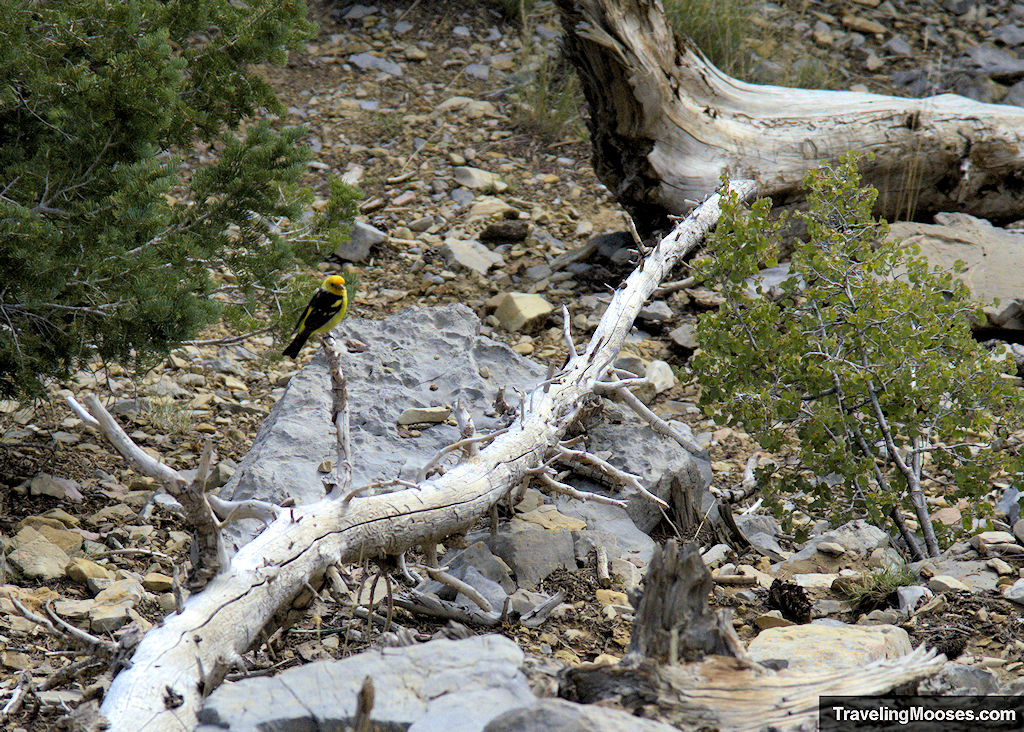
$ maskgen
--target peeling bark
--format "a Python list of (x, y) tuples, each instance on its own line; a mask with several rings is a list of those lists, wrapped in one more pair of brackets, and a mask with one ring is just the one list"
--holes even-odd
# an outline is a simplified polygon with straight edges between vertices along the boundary
[(685, 213), (719, 185), (721, 175), (754, 180), (760, 195), (771, 197), (776, 205), (796, 204), (804, 197), (798, 183), (809, 170), (850, 150), (874, 154), (874, 160), (861, 165), (865, 182), (880, 190), (876, 213), (889, 219), (912, 218), (926, 220), (939, 211), (960, 211), (1001, 223), (1024, 217), (1024, 108), (980, 103), (951, 93), (916, 100), (859, 92), (808, 90), (749, 84), (731, 78), (712, 65), (689, 39), (676, 37), (656, 0), (560, 0), (566, 52), (578, 71), (591, 112), (590, 127), (595, 171), (600, 179), (632, 213), (643, 234), (666, 227), (667, 215)]

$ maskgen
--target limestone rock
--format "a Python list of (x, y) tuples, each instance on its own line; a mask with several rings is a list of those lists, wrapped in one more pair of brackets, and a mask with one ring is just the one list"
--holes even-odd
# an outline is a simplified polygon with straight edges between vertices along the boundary
[(495, 314), (504, 329), (511, 331), (519, 331), (528, 326), (539, 326), (543, 319), (554, 310), (554, 307), (541, 296), (536, 294), (516, 292), (507, 292), (499, 300)]
[(69, 578), (84, 585), (89, 578), (107, 578), (112, 579), (112, 573), (105, 567), (93, 561), (80, 557), (71, 560), (66, 567), (66, 573)]
[(393, 76), (399, 77), (403, 75), (402, 67), (398, 63), (385, 59), (379, 57), (367, 52), (350, 55), (348, 61), (362, 70), (375, 70), (383, 72)]
[(931, 576), (940, 575), (946, 575), (954, 578), (966, 585), (972, 592), (982, 592), (996, 589), (997, 576), (988, 568), (985, 560), (928, 559), (913, 563), (907, 566), (911, 571), (919, 574), (925, 571), (930, 572)]
[(63, 577), (70, 558), (61, 548), (48, 540), (36, 530), (26, 526), (14, 536), (12, 543), (15, 549), (8, 554), (7, 559), (20, 574), (27, 579), (49, 582)]
[(501, 264), (503, 260), (501, 255), (492, 251), (478, 241), (471, 240), (463, 241), (455, 239), (447, 239), (440, 251), (446, 262), (475, 272), (484, 276), (491, 267)]
[(87, 612), (90, 620), (90, 629), (96, 633), (110, 633), (133, 620), (130, 613), (132, 606), (131, 602), (122, 602), (120, 603), (97, 603)]
[(556, 569), (577, 570), (572, 533), (567, 530), (528, 529), (520, 531), (503, 531), (492, 537), (488, 535), (485, 541), (492, 552), (499, 557), (513, 570), (517, 584), (521, 588), (532, 589)]
[(437, 407), (409, 408), (402, 412), (397, 420), (397, 424), (402, 425), (406, 425), (426, 423), (442, 423), (446, 421), (451, 413), (451, 408), (447, 406), (439, 406)]
[(620, 732), (625, 729), (634, 732), (675, 732), (676, 728), (663, 723), (638, 717), (620, 709), (589, 704), (579, 704), (559, 699), (548, 699), (538, 700), (533, 705), (510, 710), (495, 718), (483, 728), (483, 732), (568, 732), (572, 731), (601, 732)]
[(685, 323), (669, 332), (669, 338), (678, 346), (685, 349), (694, 350), (697, 348), (694, 331), (694, 325), (690, 323)]
[(368, 675), (373, 681), (375, 695), (371, 725), (379, 729), (404, 729), (428, 731), (479, 732), (493, 718), (508, 710), (532, 703), (535, 699), (520, 668), (525, 656), (513, 641), (497, 635), (486, 635), (457, 641), (437, 640), (409, 647), (374, 649), (340, 660), (320, 661), (287, 670), (272, 677), (252, 678), (223, 684), (210, 695), (199, 714), (197, 732), (212, 732), (229, 728), (234, 732), (255, 732), (272, 729), (341, 729), (351, 722), (356, 706), (356, 695)]
[[(437, 308), (409, 309), (381, 321), (348, 318), (336, 330), (339, 340), (356, 339), (369, 346), (365, 351), (346, 353), (344, 359), (348, 387), (352, 451), (360, 458), (353, 463), (354, 487), (384, 478), (411, 477), (443, 447), (459, 439), (458, 428), (444, 423), (433, 427), (414, 440), (401, 439), (396, 420), (411, 405), (453, 404), (461, 395), (466, 401), (480, 432), (496, 428), (497, 418), (486, 414), (500, 385), (530, 389), (544, 377), (545, 367), (514, 354), (506, 345), (478, 335), (480, 322), (470, 309), (459, 304)], [(290, 380), (285, 392), (259, 430), (251, 449), (221, 492), (222, 497), (239, 500), (254, 498), (278, 503), (290, 496), (300, 503), (321, 499), (323, 490), (317, 467), (324, 459), (336, 459), (336, 437), (330, 421), (331, 399), (330, 380), (324, 355), (320, 352)], [(261, 526), (255, 521), (231, 523), (226, 534), (235, 542), (246, 540)], [(480, 377), (483, 368), (490, 378)]]
[(970, 588), (966, 584), (951, 576), (947, 575), (936, 575), (931, 578), (928, 583), (928, 588), (934, 592), (971, 592)]
[(173, 578), (164, 574), (156, 572), (152, 572), (145, 575), (142, 579), (142, 585), (147, 591), (160, 593), (170, 591), (173, 587)]
[[(970, 290), (974, 298), (985, 306), (985, 312), (993, 326), (1019, 330), (1024, 328), (1024, 313), (1019, 302), (1022, 295), (1019, 263), (1024, 260), (1024, 235), (1009, 232), (991, 225), (987, 220), (960, 213), (937, 214), (934, 225), (898, 222), (891, 225), (889, 236), (906, 244), (918, 246), (931, 265), (951, 270), (954, 262), (961, 259), (966, 265), (966, 269), (959, 277)], [(999, 298), (999, 306), (992, 306), (992, 300)]]
[[(873, 661), (905, 655), (912, 650), (909, 636), (903, 628), (882, 625), (867, 627), (815, 622), (811, 624), (763, 630), (749, 645), (748, 654), (756, 661), (784, 661), (787, 669), (810, 673), (834, 672), (838, 669), (862, 666)], [(772, 665), (779, 669), (781, 663)]]
[(559, 529), (578, 530), (587, 528), (585, 521), (560, 513), (554, 505), (546, 504), (530, 511), (519, 513), (513, 520), (532, 524), (547, 529)]
[(1004, 592), (1004, 597), (1009, 600), (1021, 605), (1024, 605), (1024, 578), (1017, 580), (1014, 584), (1008, 587)]
[(646, 377), (653, 387), (656, 394), (660, 394), (670, 389), (677, 384), (677, 379), (670, 365), (666, 362), (662, 360), (653, 360), (647, 366), (645, 372)]
[(469, 166), (458, 166), (453, 170), (453, 175), (457, 183), (462, 186), (472, 189), (491, 190), (500, 192), (508, 187), (502, 182), (499, 176), (481, 169)]
[(344, 261), (361, 263), (368, 260), (373, 246), (387, 241), (388, 235), (369, 224), (361, 221), (356, 221), (353, 225), (349, 240), (340, 244), (334, 251), (334, 256)]

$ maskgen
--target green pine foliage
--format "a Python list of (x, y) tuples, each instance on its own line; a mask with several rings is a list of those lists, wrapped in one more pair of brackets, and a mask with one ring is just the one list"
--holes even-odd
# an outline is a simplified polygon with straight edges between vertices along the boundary
[(734, 196), (723, 205), (724, 215), (708, 243), (708, 255), (696, 263), (696, 274), (719, 287), (725, 301), (718, 311), (702, 316), (695, 331), (699, 347), (692, 366), (702, 386), (701, 406), (718, 421), (741, 426), (771, 452), (793, 449), (796, 464), (779, 466), (765, 487), (771, 503), (786, 516), (798, 509), (838, 521), (864, 516), (879, 524), (908, 498), (927, 540), (931, 531), (922, 485), (954, 502), (962, 496), (980, 502), (1001, 470), (1004, 478), (1020, 476), (1022, 457), (1006, 447), (1007, 433), (1024, 423), (1023, 392), (1003, 376), (1009, 364), (997, 361), (971, 337), (970, 319), (983, 317), (954, 273), (933, 270), (917, 252), (885, 238), (888, 227), (870, 216), (877, 192), (860, 186), (856, 155), (849, 154), (835, 167), (824, 165), (807, 176), (808, 210), (796, 214), (806, 226), (806, 236), (795, 244), (790, 275), (774, 298), (749, 296), (750, 279), (763, 267), (777, 264), (782, 220), (769, 217), (770, 202), (762, 198), (747, 209)]
[[(57, 2), (2, 0), (0, 14), (0, 394), (23, 396), (39, 391), (43, 379), (64, 377), (90, 358), (143, 366), (235, 306), (255, 317), (259, 305), (277, 297), (297, 259), (311, 261), (344, 228), (356, 192), (336, 184), (329, 204), (319, 216), (306, 211), (313, 195), (298, 184), (309, 157), (299, 128), (276, 130), (251, 118), (282, 111), (269, 85), (256, 73), (255, 64), (279, 63), (313, 31), (302, 0), (64, 0)], [(197, 149), (215, 158), (191, 171), (179, 159)]]

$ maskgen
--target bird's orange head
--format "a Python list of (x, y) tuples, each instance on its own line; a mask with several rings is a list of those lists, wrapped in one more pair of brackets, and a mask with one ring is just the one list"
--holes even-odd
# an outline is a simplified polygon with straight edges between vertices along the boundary
[(321, 285), (321, 289), (325, 290), (335, 295), (340, 296), (344, 294), (346, 290), (346, 285), (344, 277), (340, 275), (331, 275), (326, 278)]

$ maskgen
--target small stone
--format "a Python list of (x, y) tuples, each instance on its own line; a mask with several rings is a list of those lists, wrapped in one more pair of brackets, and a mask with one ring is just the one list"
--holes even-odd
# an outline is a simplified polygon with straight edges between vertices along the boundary
[(682, 348), (693, 350), (697, 349), (697, 344), (694, 334), (694, 325), (690, 323), (685, 323), (669, 332), (669, 338), (678, 346)]
[(122, 603), (117, 605), (105, 604), (97, 604), (89, 611), (90, 629), (97, 633), (106, 633), (114, 631), (128, 623), (131, 619), (129, 612), (131, 608), (131, 603)]
[(74, 480), (56, 477), (47, 473), (40, 473), (33, 477), (29, 485), (29, 494), (34, 495), (44, 495), (64, 500), (69, 500), (77, 503), (82, 501), (83, 497), (79, 490), (79, 484)]
[(362, 221), (355, 221), (348, 241), (340, 244), (334, 251), (334, 256), (344, 261), (363, 263), (369, 258), (373, 246), (386, 241), (388, 237), (386, 233)]
[(403, 51), (403, 55), (406, 60), (417, 62), (423, 61), (428, 58), (427, 52), (417, 46), (407, 46)]
[(156, 572), (152, 572), (145, 575), (142, 579), (142, 584), (145, 589), (152, 592), (167, 592), (172, 590), (174, 582), (172, 577)]
[(435, 222), (433, 216), (429, 215), (425, 215), (416, 219), (409, 223), (409, 229), (414, 232), (423, 232), (431, 228)]
[(673, 319), (675, 315), (668, 303), (662, 300), (650, 302), (639, 311), (638, 316), (641, 320), (653, 323), (663, 323)]
[(677, 379), (671, 367), (667, 362), (660, 360), (654, 360), (648, 364), (645, 371), (645, 375), (647, 379), (653, 387), (656, 394), (660, 394), (674, 387), (677, 383)]
[(1019, 543), (1024, 544), (1024, 518), (1023, 518), (1016, 521), (1013, 526), (1013, 534), (1016, 539)]
[(864, 624), (869, 625), (895, 625), (903, 621), (904, 615), (897, 610), (889, 609), (885, 610), (877, 609), (869, 613), (864, 620)]
[(374, 70), (381, 71), (390, 75), (398, 77), (402, 76), (403, 72), (400, 65), (387, 59), (380, 58), (370, 53), (365, 52), (349, 56), (348, 61), (362, 70)]
[(455, 239), (447, 239), (440, 251), (446, 262), (485, 275), (491, 267), (498, 265), (503, 262), (503, 257), (499, 254), (490, 250), (479, 242), (473, 240), (463, 241)]
[(934, 592), (938, 593), (943, 592), (970, 592), (970, 588), (964, 583), (949, 575), (936, 575), (931, 578), (928, 583), (928, 588)]
[(4, 651), (0, 653), (0, 664), (7, 668), (17, 671), (25, 670), (32, 668), (32, 662), (31, 657), (24, 653), (13, 651)]
[(87, 584), (88, 578), (96, 578), (113, 579), (112, 574), (107, 568), (93, 561), (80, 557), (76, 557), (69, 562), (65, 570), (68, 577), (72, 580), (84, 585)]
[(63, 529), (53, 528), (52, 526), (40, 525), (36, 529), (44, 538), (60, 548), (70, 556), (79, 556), (82, 552), (83, 538), (81, 534)]
[(560, 513), (555, 506), (548, 504), (543, 504), (532, 510), (518, 513), (514, 521), (522, 521), (534, 524), (546, 529), (564, 529), (574, 531), (585, 529), (587, 525), (583, 520)]
[(47, 540), (44, 536), (34, 529), (26, 526), (13, 537), (12, 544), (16, 547), (6, 558), (24, 578), (37, 580), (50, 581), (63, 577), (70, 558), (61, 548)]
[(865, 67), (869, 72), (873, 72), (877, 71), (885, 65), (885, 62), (873, 52), (869, 52), (865, 60)]
[(107, 587), (96, 594), (95, 599), (98, 604), (112, 605), (126, 603), (132, 606), (141, 601), (145, 594), (141, 583), (134, 579), (121, 579), (110, 583)]
[(907, 615), (912, 615), (915, 611), (918, 605), (922, 602), (933, 596), (931, 591), (926, 587), (918, 585), (906, 586), (897, 588), (897, 598), (901, 612)]
[(536, 348), (532, 343), (527, 342), (525, 343), (519, 343), (512, 346), (512, 350), (519, 354), (524, 356), (528, 356), (532, 354)]
[(996, 545), (1007, 544), (1012, 544), (1016, 542), (1016, 537), (1009, 532), (1003, 531), (986, 531), (972, 537), (969, 541), (970, 546), (983, 555), (992, 547)]
[(451, 408), (447, 406), (436, 406), (438, 407), (415, 408), (406, 409), (398, 418), (398, 425), (407, 425), (425, 423), (442, 423), (446, 421), (451, 413)]
[(1017, 580), (1014, 584), (1009, 587), (1003, 592), (1005, 598), (1021, 605), (1024, 605), (1024, 578)]
[(713, 568), (717, 567), (723, 563), (728, 555), (732, 550), (728, 544), (721, 543), (713, 546), (702, 554), (702, 559), (705, 565), (709, 568)]
[(846, 553), (846, 549), (839, 543), (826, 541), (824, 542), (819, 542), (816, 546), (817, 551), (832, 556), (840, 556)]
[(1016, 573), (1012, 566), (1005, 561), (997, 557), (989, 559), (985, 564), (1000, 576), (1007, 576)]
[(842, 17), (842, 24), (849, 29), (862, 33), (877, 34), (885, 34), (887, 31), (886, 27), (880, 23), (861, 17), (847, 14)]
[(611, 578), (627, 593), (639, 586), (642, 576), (639, 569), (632, 563), (620, 558), (616, 558), (609, 561), (609, 573)]
[(795, 623), (783, 617), (781, 611), (777, 610), (772, 610), (755, 618), (754, 622), (757, 627), (762, 630), (769, 628), (784, 627), (795, 625)]
[(913, 50), (909, 43), (900, 35), (895, 35), (884, 43), (881, 48), (890, 53), (899, 56), (909, 57), (913, 55)]
[(333, 461), (328, 459), (320, 462), (317, 468), (317, 472), (324, 474), (330, 473), (333, 469), (334, 465)]
[(505, 219), (488, 224), (479, 236), (482, 241), (515, 242), (524, 240), (530, 234), (530, 226), (528, 222), (520, 219)]
[(519, 214), (518, 210), (509, 204), (499, 198), (492, 196), (482, 196), (474, 200), (474, 201), (467, 215), (468, 220), (497, 218), (498, 219), (507, 219), (518, 218)]
[(535, 294), (515, 292), (504, 293), (499, 301), (495, 314), (503, 328), (510, 331), (519, 331), (528, 326), (539, 325), (540, 321), (553, 311), (554, 307), (539, 295)]
[(793, 582), (807, 590), (831, 590), (833, 582), (837, 579), (838, 575), (830, 573), (806, 573), (802, 574), (794, 574), (792, 578)]
[(454, 169), (453, 176), (456, 182), (461, 186), (472, 189), (490, 190), (501, 192), (507, 189), (507, 185), (496, 175), (487, 171), (477, 168), (469, 166), (459, 166)]
[(955, 526), (960, 524), (962, 516), (960, 511), (954, 506), (947, 506), (935, 511), (931, 517), (946, 526)]
[(623, 592), (605, 589), (598, 589), (595, 594), (597, 601), (604, 607), (615, 605), (628, 607), (629, 603), (627, 595)]

